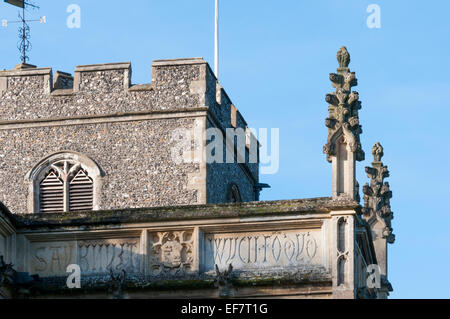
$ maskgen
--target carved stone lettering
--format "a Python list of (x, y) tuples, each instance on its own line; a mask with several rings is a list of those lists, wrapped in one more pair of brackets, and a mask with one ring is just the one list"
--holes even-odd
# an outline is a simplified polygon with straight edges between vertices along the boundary
[(47, 276), (61, 276), (66, 274), (66, 269), (68, 265), (75, 263), (75, 242), (50, 242), (46, 243), (31, 243), (31, 262), (30, 267), (32, 273), (36, 273), (44, 277)]
[(118, 240), (83, 241), (78, 243), (78, 258), (79, 264), (83, 273), (109, 273), (111, 270), (116, 271), (124, 270), (128, 273), (135, 273), (140, 271), (141, 267), (141, 257), (139, 253), (140, 247), (140, 239), (120, 239)]
[(75, 242), (45, 242), (40, 243), (36, 242), (31, 244), (31, 272), (41, 275), (42, 277), (55, 276), (67, 276), (67, 266), (71, 264), (77, 264), (81, 266), (82, 275), (99, 274), (108, 274), (110, 270), (117, 271), (125, 270), (128, 273), (135, 273), (141, 271), (140, 239), (114, 239), (112, 240), (91, 240)]
[(205, 265), (207, 269), (213, 269), (216, 264), (222, 268), (232, 264), (235, 269), (252, 268), (260, 268), (290, 266), (295, 266), (303, 264), (321, 264), (321, 253), (319, 249), (320, 241), (320, 232), (296, 232), (274, 233), (242, 234), (207, 234), (205, 237)]

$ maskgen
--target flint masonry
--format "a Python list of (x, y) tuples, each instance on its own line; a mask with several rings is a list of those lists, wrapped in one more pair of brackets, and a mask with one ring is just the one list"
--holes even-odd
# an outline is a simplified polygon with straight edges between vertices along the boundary
[[(338, 53), (339, 69), (329, 77), (336, 91), (326, 97), (329, 107), (329, 115), (326, 121), (329, 133), (324, 150), (332, 166), (333, 189), (330, 197), (269, 202), (259, 202), (259, 193), (265, 185), (260, 183), (258, 159), (251, 162), (251, 152), (259, 146), (243, 117), (218, 82), (208, 64), (201, 58), (154, 61), (151, 84), (132, 85), (130, 63), (77, 66), (73, 74), (22, 64), (9, 71), (0, 71), (0, 198), (3, 203), (0, 221), (0, 294), (4, 298), (100, 297), (105, 298), (215, 297), (374, 298), (387, 298), (392, 288), (388, 280), (387, 244), (395, 242), (391, 224), (390, 198), (392, 194), (384, 180), (390, 175), (381, 160), (384, 151), (379, 143), (373, 148), (374, 162), (367, 170), (371, 182), (363, 188), (364, 202), (360, 204), (359, 186), (355, 176), (357, 161), (364, 161), (365, 155), (359, 137), (362, 132), (358, 112), (361, 107), (358, 94), (351, 89), (357, 85), (356, 75), (349, 70), (350, 55), (344, 46)], [(245, 133), (245, 150), (231, 149), (235, 162), (206, 162), (210, 127), (222, 132), (226, 150), (226, 129), (238, 130)], [(195, 161), (173, 161), (173, 150), (178, 141), (173, 133), (178, 127), (201, 137), (192, 147), (193, 153), (200, 154)], [(68, 289), (66, 279), (68, 265), (79, 265), (82, 289)], [(372, 286), (367, 279), (367, 268), (375, 264), (381, 272)]]
[[(201, 58), (166, 61), (157, 61), (153, 64), (152, 83), (147, 85), (130, 85), (131, 71), (130, 63), (82, 66), (77, 67), (73, 78), (68, 73), (56, 72), (54, 79), (50, 68), (37, 68), (27, 65), (19, 65), (15, 70), (2, 72), (0, 76), (1, 88), (0, 112), (4, 125), (0, 133), (2, 146), (2, 163), (0, 179), (11, 182), (1, 184), (1, 200), (15, 213), (34, 213), (52, 211), (41, 206), (38, 199), (41, 180), (36, 180), (39, 174), (48, 174), (47, 170), (56, 162), (68, 160), (72, 163), (80, 162), (82, 171), (90, 170), (94, 189), (91, 208), (95, 210), (229, 202), (227, 196), (233, 184), (238, 188), (243, 201), (255, 201), (258, 182), (258, 164), (212, 165), (197, 163), (173, 163), (171, 152), (174, 147), (173, 131), (178, 128), (184, 128), (203, 135), (208, 127), (223, 129), (231, 127), (247, 129), (246, 122), (230, 101), (225, 92), (217, 86), (215, 78), (208, 65)], [(216, 102), (218, 94), (221, 104)]]

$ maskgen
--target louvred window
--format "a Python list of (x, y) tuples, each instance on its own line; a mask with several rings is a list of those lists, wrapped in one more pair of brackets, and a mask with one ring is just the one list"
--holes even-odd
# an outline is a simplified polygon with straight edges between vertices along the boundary
[(70, 211), (87, 211), (93, 209), (93, 182), (84, 171), (80, 169), (74, 178), (70, 181), (69, 190), (69, 207)]
[(88, 176), (87, 171), (82, 168), (80, 164), (66, 161), (62, 161), (52, 165), (52, 169), (46, 174), (44, 179), (39, 183), (39, 204), (41, 213), (55, 213), (83, 211), (88, 211), (93, 210), (94, 196), (93, 192), (94, 187), (92, 178)]
[(40, 185), (40, 205), (42, 213), (59, 213), (64, 211), (64, 185), (63, 181), (58, 178), (54, 171), (50, 171)]

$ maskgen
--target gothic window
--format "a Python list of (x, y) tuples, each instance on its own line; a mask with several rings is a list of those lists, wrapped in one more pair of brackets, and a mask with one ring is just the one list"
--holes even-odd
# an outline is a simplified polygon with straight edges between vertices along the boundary
[(71, 211), (71, 212), (80, 211), (87, 211), (93, 209), (93, 182), (86, 171), (81, 166), (81, 164), (68, 160), (65, 160), (52, 164), (49, 171), (40, 183), (39, 196), (39, 201), (40, 213), (57, 213)]
[(28, 179), (30, 183), (30, 195), (28, 203), (29, 213), (56, 213), (99, 210), (98, 197), (98, 190), (100, 189), (101, 177), (101, 172), (96, 163), (81, 154), (73, 153), (57, 153), (42, 161), (28, 174)]

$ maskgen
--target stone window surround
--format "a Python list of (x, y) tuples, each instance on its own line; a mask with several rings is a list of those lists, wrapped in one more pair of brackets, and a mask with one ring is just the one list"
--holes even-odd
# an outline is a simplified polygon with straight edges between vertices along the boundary
[(101, 169), (96, 162), (85, 155), (77, 152), (67, 151), (61, 151), (53, 154), (43, 159), (32, 169), (25, 175), (25, 181), (28, 185), (27, 214), (37, 214), (40, 212), (39, 187), (40, 182), (44, 177), (51, 165), (57, 162), (67, 160), (76, 162), (80, 164), (82, 168), (86, 171), (93, 182), (93, 210), (96, 211), (100, 210), (100, 201), (101, 197), (102, 181), (105, 174)]

